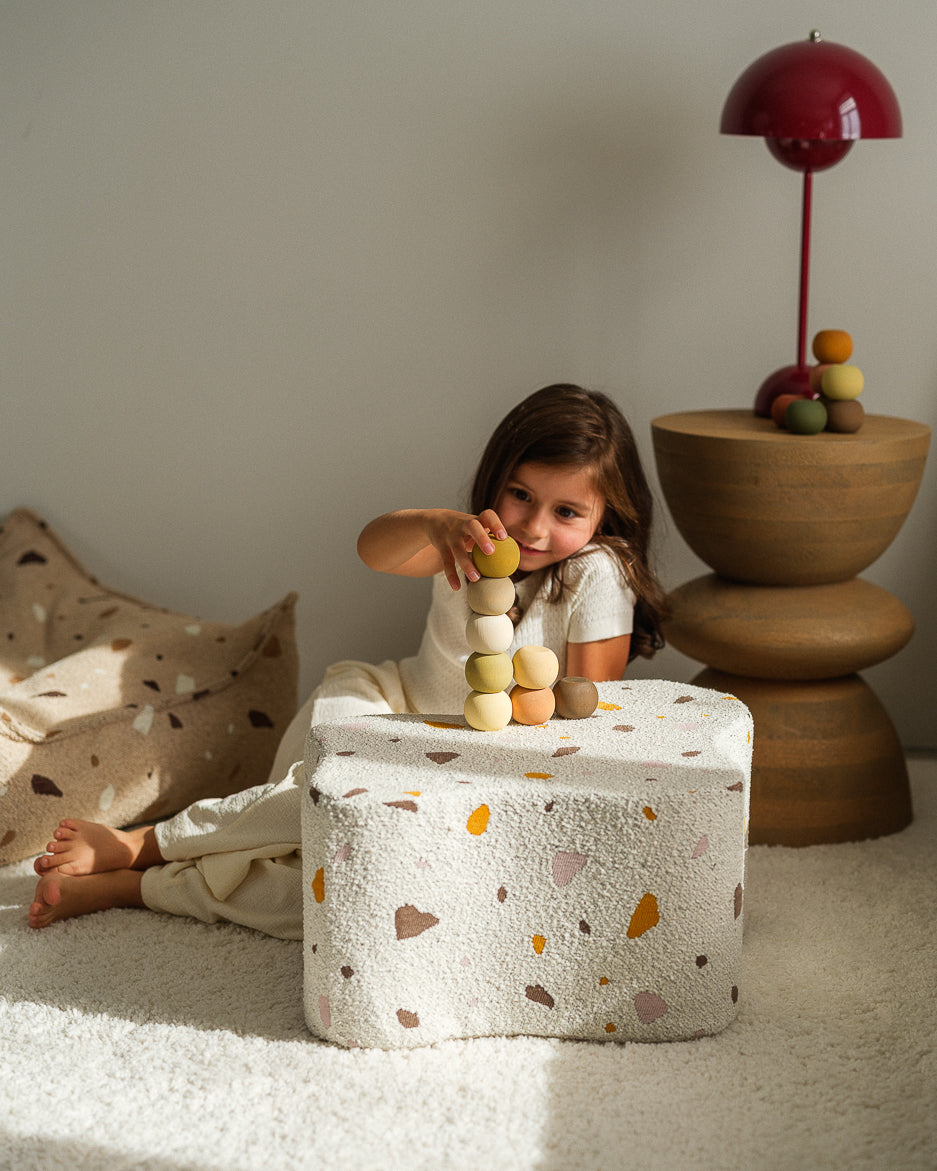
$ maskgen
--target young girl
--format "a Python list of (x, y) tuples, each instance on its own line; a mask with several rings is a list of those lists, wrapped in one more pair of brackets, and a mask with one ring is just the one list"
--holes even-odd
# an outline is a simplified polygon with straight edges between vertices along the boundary
[(612, 401), (602, 394), (561, 383), (535, 392), (511, 411), (492, 434), (476, 473), (468, 513), (443, 508), (399, 510), (371, 520), (358, 537), (359, 556), (372, 569), (412, 577), (434, 576), (432, 601), (418, 654), (397, 663), (335, 663), (284, 735), (267, 784), (222, 799), (201, 800), (162, 824), (123, 831), (79, 820), (64, 820), (35, 866), (40, 878), (29, 914), (30, 926), (43, 928), (55, 920), (111, 907), (142, 906), (212, 922), (229, 920), (288, 940), (302, 938), (300, 807), (305, 737), (310, 727), (327, 720), (376, 713), (460, 714), (468, 689), (463, 672), (469, 652), (463, 632), (469, 611), (460, 579), (478, 580), (471, 549), (492, 552), (491, 537), (511, 536), (520, 546), (512, 651), (523, 645), (548, 645), (559, 658), (560, 675), (581, 675), (596, 681), (618, 679), (635, 655), (651, 657), (660, 646), (665, 597), (648, 564), (652, 501), (630, 427)]

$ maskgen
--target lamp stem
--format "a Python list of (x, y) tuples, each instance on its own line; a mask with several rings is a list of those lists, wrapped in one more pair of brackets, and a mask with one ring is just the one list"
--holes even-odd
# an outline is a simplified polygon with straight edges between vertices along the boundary
[(801, 369), (806, 367), (807, 319), (809, 274), (812, 183), (812, 171), (807, 168), (804, 172), (803, 185), (799, 303), (798, 350), (797, 364)]

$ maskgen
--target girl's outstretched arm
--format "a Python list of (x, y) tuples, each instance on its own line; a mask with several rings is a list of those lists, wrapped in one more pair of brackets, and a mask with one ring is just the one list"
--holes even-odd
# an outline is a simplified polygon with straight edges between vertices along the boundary
[(407, 509), (384, 514), (369, 522), (359, 535), (357, 549), (362, 561), (372, 569), (404, 576), (425, 577), (443, 571), (451, 587), (456, 590), (460, 589), (459, 568), (469, 580), (477, 580), (479, 576), (471, 557), (471, 549), (478, 544), (484, 552), (494, 551), (488, 533), (502, 540), (508, 535), (494, 510), (486, 510), (478, 516), (447, 509)]
[(567, 660), (566, 671), (568, 675), (581, 676), (596, 682), (621, 679), (627, 666), (630, 649), (631, 635), (627, 634), (607, 639), (584, 643), (567, 643)]

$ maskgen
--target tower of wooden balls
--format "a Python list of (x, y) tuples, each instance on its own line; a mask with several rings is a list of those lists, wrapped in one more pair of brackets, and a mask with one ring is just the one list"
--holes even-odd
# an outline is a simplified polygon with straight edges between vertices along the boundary
[(494, 552), (486, 556), (476, 544), (472, 552), (473, 560), (481, 576), (477, 582), (466, 582), (467, 598), (472, 613), (466, 624), (466, 640), (472, 651), (465, 665), (465, 679), (472, 689), (464, 704), (465, 719), (474, 728), (484, 731), (495, 731), (505, 727), (513, 717), (512, 703), (507, 691), (513, 678), (513, 664), (507, 652), (514, 638), (514, 626), (507, 612), (514, 605), (515, 591), (511, 576), (519, 566), (520, 554), (516, 542), (509, 537), (502, 541), (492, 539)]
[(854, 434), (861, 427), (864, 419), (864, 408), (858, 399), (864, 387), (864, 378), (860, 368), (849, 363), (853, 350), (852, 337), (844, 330), (822, 330), (813, 338), (812, 349), (818, 363), (810, 372), (811, 388), (819, 395), (827, 413), (826, 431)]
[[(510, 659), (507, 653), (514, 638), (514, 626), (508, 614), (515, 601), (515, 591), (511, 576), (519, 565), (519, 548), (511, 538), (501, 541), (492, 538), (493, 554), (483, 554), (477, 545), (473, 550), (473, 561), (481, 576), (477, 582), (466, 582), (467, 599), (472, 612), (466, 624), (466, 640), (472, 651), (465, 665), (465, 679), (472, 689), (464, 704), (465, 719), (474, 728), (485, 732), (503, 729), (512, 719), (527, 726), (545, 723), (556, 712), (566, 718), (587, 718), (596, 710), (599, 692), (592, 681), (579, 677), (566, 677), (558, 682), (559, 662), (554, 652), (547, 647), (532, 645), (520, 647)], [(513, 679), (516, 683), (509, 695), (507, 690)]]
[(864, 408), (858, 400), (864, 386), (863, 374), (857, 366), (849, 364), (853, 349), (852, 338), (845, 330), (827, 329), (817, 332), (811, 347), (818, 364), (810, 368), (810, 391), (797, 395), (779, 395), (771, 405), (771, 415), (777, 425), (797, 434), (816, 434), (823, 430), (841, 433), (857, 432), (864, 421)]

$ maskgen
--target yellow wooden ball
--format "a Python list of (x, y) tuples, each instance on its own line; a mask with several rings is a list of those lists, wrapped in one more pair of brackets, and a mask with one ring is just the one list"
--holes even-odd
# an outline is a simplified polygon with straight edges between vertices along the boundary
[(551, 688), (558, 675), (559, 665), (557, 657), (553, 651), (546, 647), (535, 645), (528, 645), (518, 649), (513, 656), (514, 677), (518, 684), (529, 689)]
[(507, 726), (512, 716), (512, 705), (510, 697), (506, 692), (486, 693), (472, 691), (464, 702), (464, 715), (466, 720), (473, 728), (483, 731), (497, 731)]
[(509, 577), (481, 577), (478, 581), (466, 583), (466, 595), (470, 608), (477, 613), (487, 615), (505, 614), (514, 604), (516, 594), (514, 584)]
[(501, 541), (491, 538), (494, 549), (493, 553), (488, 555), (483, 553), (478, 545), (474, 546), (472, 550), (473, 561), (480, 574), (484, 577), (496, 578), (508, 577), (516, 571), (519, 565), (520, 553), (517, 543), (509, 537)]
[(465, 664), (465, 677), (468, 684), (474, 691), (492, 693), (506, 690), (513, 680), (512, 662), (506, 653), (489, 654), (472, 653)]
[(821, 381), (822, 394), (827, 398), (836, 401), (848, 401), (858, 398), (864, 387), (864, 378), (860, 369), (853, 365), (842, 364), (828, 366), (824, 372)]
[(555, 698), (553, 692), (549, 687), (534, 689), (516, 685), (510, 693), (510, 698), (514, 720), (525, 725), (535, 725), (546, 723), (555, 712)]

